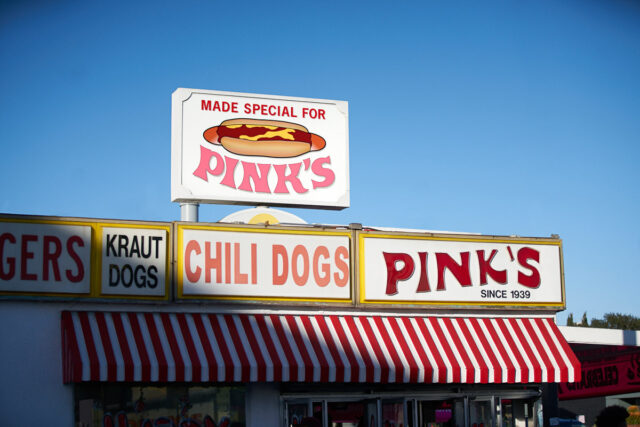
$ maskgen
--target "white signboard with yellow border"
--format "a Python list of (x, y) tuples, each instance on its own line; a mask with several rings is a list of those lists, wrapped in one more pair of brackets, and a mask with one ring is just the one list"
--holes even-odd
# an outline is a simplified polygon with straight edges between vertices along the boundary
[(168, 247), (168, 228), (155, 228), (102, 226), (101, 262), (101, 295), (108, 295), (147, 296), (164, 297), (167, 293), (167, 287), (169, 280), (167, 251)]
[(287, 206), (339, 209), (348, 208), (350, 201), (348, 143), (348, 103), (344, 101), (299, 98), (178, 88), (172, 95), (172, 202), (184, 202)]
[(359, 302), (363, 304), (394, 304), (464, 306), (536, 307), (561, 308), (565, 307), (561, 241), (557, 239), (531, 238), (510, 238), (486, 236), (454, 235), (394, 234), (361, 232), (358, 237), (359, 253)]
[(177, 297), (181, 299), (230, 299), (292, 301), (351, 302), (350, 231), (319, 231), (308, 229), (209, 226), (177, 223)]
[(61, 297), (104, 299), (135, 299), (168, 300), (170, 295), (170, 240), (171, 224), (127, 221), (99, 221), (75, 218), (64, 218), (15, 215), (0, 215), (0, 296)]
[(91, 290), (91, 242), (92, 230), (90, 226), (74, 222), (32, 221), (19, 218), (11, 219), (0, 218), (0, 294), (46, 294), (89, 295)]

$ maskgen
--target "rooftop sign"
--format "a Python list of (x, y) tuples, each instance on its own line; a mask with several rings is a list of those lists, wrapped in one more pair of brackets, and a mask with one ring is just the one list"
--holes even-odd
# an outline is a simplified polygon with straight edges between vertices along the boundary
[(341, 209), (349, 207), (348, 118), (348, 104), (344, 101), (337, 101), (187, 89), (179, 88), (172, 95), (172, 202), (186, 202), (307, 207)]

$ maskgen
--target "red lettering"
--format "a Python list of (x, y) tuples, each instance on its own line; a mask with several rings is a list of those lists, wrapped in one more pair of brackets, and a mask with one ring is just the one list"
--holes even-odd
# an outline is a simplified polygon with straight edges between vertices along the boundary
[[(387, 270), (387, 276), (386, 295), (394, 295), (398, 293), (397, 288), (398, 282), (406, 280), (412, 276), (414, 269), (414, 262), (411, 256), (405, 253), (391, 253), (383, 252), (384, 257)], [(398, 261), (404, 262), (401, 270), (396, 269)]]
[(29, 252), (28, 247), (29, 242), (35, 242), (38, 240), (38, 236), (34, 235), (23, 235), (21, 242), (21, 261), (20, 280), (37, 280), (37, 275), (35, 274), (28, 273), (27, 268), (27, 260), (34, 258), (34, 252)]
[[(213, 111), (226, 112), (230, 112), (237, 113), (238, 109), (237, 102), (230, 103), (225, 101), (219, 102), (221, 101), (215, 101), (213, 105)], [(204, 99), (202, 102), (202, 106), (209, 106), (208, 110), (211, 110), (210, 106), (211, 104), (209, 100), (206, 105)], [(205, 107), (201, 109), (206, 109)]]
[(205, 242), (205, 282), (210, 284), (211, 280), (211, 269), (216, 269), (216, 283), (222, 283), (222, 275), (221, 248), (221, 242), (216, 242), (216, 256), (214, 257), (211, 256), (211, 242)]
[(211, 102), (210, 100), (204, 101), (206, 100), (201, 100), (201, 110), (204, 110), (211, 111)]
[(6, 263), (8, 267), (8, 271), (5, 272), (4, 267), (5, 263), (4, 252), (4, 245), (7, 240), (10, 243), (15, 244), (16, 240), (15, 236), (10, 233), (3, 233), (0, 237), (0, 279), (5, 280), (10, 280), (14, 277), (15, 273), (15, 264), (16, 262), (15, 257), (6, 257)]
[(461, 286), (472, 286), (469, 267), (469, 260), (470, 252), (461, 252), (461, 264), (458, 264), (448, 253), (436, 253), (436, 257), (438, 277), (437, 290), (445, 290), (446, 286), (444, 277), (446, 269), (449, 269)]
[(308, 117), (312, 119), (325, 119), (325, 110), (312, 108), (303, 107), (302, 112), (302, 117)]
[[(193, 175), (202, 179), (206, 182), (208, 182), (208, 174), (214, 175), (216, 176), (222, 174), (225, 168), (224, 162), (222, 158), (219, 154), (204, 147), (200, 145), (200, 162), (197, 168), (193, 173)], [(211, 169), (210, 164), (212, 156), (216, 158), (216, 165), (214, 169)]]
[[(272, 246), (272, 281), (274, 285), (281, 285), (285, 284), (288, 276), (288, 255), (286, 249), (283, 245), (276, 245), (278, 244)], [(282, 273), (279, 272), (279, 259), (282, 259)]]
[[(42, 272), (44, 281), (49, 280), (49, 264), (51, 264), (55, 281), (61, 281), (60, 268), (59, 270), (58, 260), (62, 252), (62, 245), (59, 238), (55, 236), (44, 236), (43, 243), (43, 268)], [(54, 248), (52, 252), (51, 248), (51, 244), (53, 244)]]
[[(291, 185), (294, 191), (300, 194), (305, 193), (308, 191), (297, 177), (303, 163), (294, 163), (296, 164), (284, 165), (273, 165), (277, 175), (277, 182), (274, 193), (284, 193), (288, 194), (289, 192), (286, 182), (288, 181)], [(285, 173), (288, 165), (291, 172), (288, 174)]]
[(539, 263), (539, 251), (529, 247), (523, 247), (518, 251), (517, 256), (518, 261), (521, 266), (531, 271), (531, 275), (527, 275), (519, 271), (518, 274), (518, 283), (529, 288), (538, 288), (541, 283), (540, 273), (536, 267), (528, 263), (529, 259)]
[(424, 252), (418, 252), (419, 260), (420, 260), (421, 272), (418, 285), (416, 292), (430, 292), (430, 288), (429, 281), (427, 275), (427, 259), (428, 253)]
[[(258, 164), (260, 171), (259, 175), (256, 169), (256, 164), (242, 161), (243, 171), (243, 177), (242, 182), (238, 188), (239, 189), (244, 191), (253, 192), (255, 187), (255, 192), (262, 193), (271, 193), (268, 183), (268, 174), (271, 164)], [(251, 186), (251, 181), (253, 181), (254, 187)]]
[(74, 275), (71, 270), (67, 269), (65, 272), (65, 275), (68, 280), (73, 283), (78, 283), (84, 279), (84, 266), (79, 256), (76, 252), (74, 248), (74, 244), (80, 247), (84, 247), (85, 244), (81, 237), (77, 236), (71, 236), (67, 241), (66, 248), (69, 255), (72, 258), (76, 265), (77, 273)]
[(201, 273), (201, 269), (198, 265), (195, 270), (191, 270), (191, 255), (193, 251), (198, 256), (201, 252), (201, 248), (197, 241), (192, 240), (187, 243), (185, 250), (185, 272), (188, 280), (193, 283), (197, 282), (200, 278)]
[(495, 282), (502, 284), (507, 284), (507, 274), (506, 270), (495, 270), (491, 265), (491, 263), (498, 251), (494, 249), (491, 253), (488, 259), (485, 259), (484, 254), (484, 250), (477, 250), (478, 261), (479, 263), (479, 269), (480, 285), (487, 285), (487, 273)]

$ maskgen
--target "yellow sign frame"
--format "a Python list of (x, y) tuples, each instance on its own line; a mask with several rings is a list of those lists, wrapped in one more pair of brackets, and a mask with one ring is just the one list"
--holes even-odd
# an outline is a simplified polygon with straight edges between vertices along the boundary
[[(387, 308), (391, 305), (398, 305), (420, 307), (446, 307), (493, 308), (500, 307), (512, 309), (520, 308), (525, 309), (544, 309), (565, 310), (566, 302), (562, 240), (558, 238), (505, 237), (505, 236), (470, 235), (450, 234), (424, 234), (396, 232), (360, 231), (356, 235), (358, 248), (357, 255), (358, 278), (357, 289), (357, 301), (359, 305), (371, 307), (375, 306)], [(364, 263), (364, 241), (368, 238), (441, 241), (485, 243), (502, 243), (548, 245), (558, 246), (559, 250), (559, 258), (561, 281), (561, 296), (562, 302), (538, 302), (532, 303), (520, 302), (462, 301), (432, 301), (396, 300), (392, 301), (384, 300), (366, 300), (364, 296), (366, 285)]]
[[(169, 301), (170, 296), (172, 271), (171, 270), (172, 227), (171, 223), (161, 223), (115, 220), (103, 220), (99, 221), (79, 218), (58, 218), (37, 216), (9, 215), (1, 214), (0, 223), (19, 223), (49, 225), (61, 225), (86, 226), (91, 228), (90, 269), (90, 293), (38, 292), (26, 292), (0, 291), (0, 296), (36, 297), (52, 297), (64, 299), (75, 299), (82, 298), (93, 299), (146, 300)], [(166, 231), (167, 243), (165, 266), (166, 270), (164, 288), (164, 296), (120, 295), (116, 294), (101, 294), (102, 253), (102, 231), (103, 227), (112, 227), (134, 229), (158, 229)]]
[[(176, 288), (175, 300), (205, 300), (228, 301), (249, 301), (282, 302), (338, 304), (352, 306), (354, 301), (354, 279), (355, 275), (354, 268), (353, 244), (354, 240), (352, 231), (347, 229), (343, 231), (332, 229), (327, 230), (310, 227), (297, 227), (293, 229), (289, 227), (277, 226), (251, 225), (239, 225), (235, 224), (225, 225), (219, 223), (213, 224), (195, 223), (176, 223), (176, 245), (174, 249), (176, 264), (174, 271)], [(343, 236), (349, 238), (349, 267), (350, 283), (349, 298), (340, 299), (334, 298), (309, 298), (287, 297), (257, 297), (237, 296), (183, 295), (183, 266), (184, 262), (182, 250), (183, 244), (183, 230), (192, 230), (274, 234), (301, 235)]]

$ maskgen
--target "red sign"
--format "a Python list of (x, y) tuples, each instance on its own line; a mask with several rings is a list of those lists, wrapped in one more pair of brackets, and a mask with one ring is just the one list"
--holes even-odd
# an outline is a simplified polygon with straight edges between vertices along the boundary
[[(629, 350), (628, 347), (614, 347), (615, 351), (610, 350), (598, 357), (597, 351), (575, 352), (581, 361), (582, 367), (582, 378), (580, 382), (574, 383), (563, 383), (558, 385), (558, 395), (560, 400), (565, 400), (590, 397), (621, 394), (640, 391), (640, 349)], [(594, 355), (597, 359), (593, 360)]]

